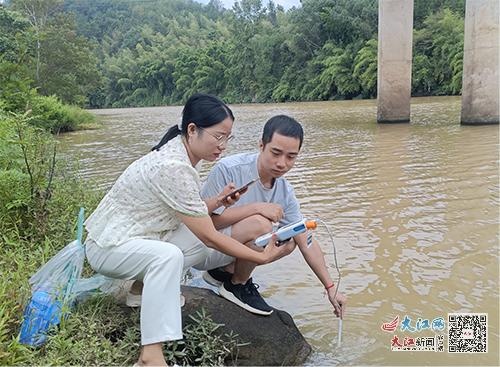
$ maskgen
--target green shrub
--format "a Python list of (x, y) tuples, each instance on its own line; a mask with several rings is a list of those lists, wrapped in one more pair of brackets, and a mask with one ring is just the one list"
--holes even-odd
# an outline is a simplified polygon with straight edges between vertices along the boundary
[(0, 227), (4, 233), (9, 230), (16, 230), (24, 225), (23, 224), (27, 219), (27, 215), (31, 203), (31, 199), (29, 185), (29, 179), (28, 175), (17, 170), (0, 170), (0, 223), (1, 223)]
[(53, 133), (72, 131), (76, 130), (81, 125), (85, 123), (91, 123), (95, 122), (95, 116), (92, 114), (78, 107), (63, 104), (56, 96), (37, 96), (31, 99), (30, 105), (32, 112), (32, 117), (30, 121), (30, 124), (44, 129)]
[(66, 114), (64, 113), (62, 103), (54, 96), (38, 96), (33, 98), (31, 102), (32, 115), (33, 117), (30, 122), (33, 125), (54, 133), (61, 131), (70, 131), (74, 130), (75, 125), (68, 119)]
[(21, 152), (18, 148), (14, 143), (17, 139), (13, 125), (14, 123), (12, 116), (8, 116), (7, 112), (0, 110), (0, 169), (6, 170), (10, 169), (19, 168), (22, 166), (21, 157)]
[[(57, 158), (57, 140), (45, 130), (29, 125), (31, 118), (27, 114), (10, 117), (0, 120), (0, 204), (0, 232), (15, 230), (19, 237), (34, 240), (46, 238), (61, 238), (61, 243), (68, 239), (67, 234), (71, 233), (75, 217), (79, 207), (84, 205), (87, 210), (93, 210), (100, 196), (99, 192), (86, 188), (73, 172), (77, 172), (78, 167), (73, 163)], [(66, 237), (60, 234), (66, 232)]]
[(164, 353), (168, 362), (186, 365), (217, 366), (224, 365), (225, 362), (235, 360), (238, 347), (246, 344), (237, 342), (238, 335), (234, 334), (227, 334), (221, 335), (219, 328), (224, 325), (215, 323), (206, 312), (202, 309), (194, 315), (189, 315), (190, 319), (184, 329), (184, 340), (167, 343)]
[[(96, 123), (96, 116), (93, 114), (77, 106), (63, 104), (62, 107), (63, 112), (67, 117), (68, 120), (71, 121), (75, 129), (79, 129)], [(63, 131), (65, 130), (60, 130)]]
[(46, 131), (29, 125), (29, 114), (17, 115), (9, 114), (0, 111), (0, 346), (0, 365), (24, 364), (33, 361), (33, 351), (17, 342), (17, 337), (22, 319), (23, 308), (30, 296), (29, 277), (33, 274), (68, 242), (75, 237), (75, 225), (78, 208), (83, 205), (89, 211), (93, 210), (100, 196), (99, 192), (89, 188), (73, 174), (77, 169), (55, 155), (56, 139)]

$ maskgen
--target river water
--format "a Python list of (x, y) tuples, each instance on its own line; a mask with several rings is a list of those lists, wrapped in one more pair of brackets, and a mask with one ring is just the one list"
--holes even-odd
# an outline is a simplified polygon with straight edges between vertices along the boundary
[[(311, 365), (499, 365), (499, 126), (463, 126), (459, 125), (460, 99), (455, 97), (413, 98), (411, 124), (377, 125), (375, 100), (301, 103), (232, 105), (236, 120), (233, 130), (235, 137), (226, 154), (256, 149), (265, 120), (276, 114), (289, 114), (302, 122), (305, 132), (304, 145), (296, 165), (286, 176), (293, 185), (305, 216), (322, 219), (332, 233), (341, 275), (341, 291), (348, 296), (347, 314), (343, 322), (342, 344), (337, 346), (338, 323), (318, 281), (298, 251), (276, 263), (260, 267), (255, 272), (254, 279), (271, 305), (289, 312), (314, 350), (307, 363)], [(89, 179), (105, 190), (131, 162), (147, 152), (160, 139), (166, 128), (180, 120), (181, 107), (110, 109), (93, 111), (103, 119), (103, 129), (65, 134), (61, 139), (62, 151), (71, 158), (79, 160), (81, 176)], [(488, 352), (480, 354), (448, 353), (448, 313), (487, 313)], [(391, 341), (396, 335), (401, 345), (444, 334), (444, 351), (391, 351)], [(325, 253), (332, 276), (336, 277), (332, 243), (326, 227), (322, 225), (314, 232)], [(392, 320), (399, 315), (399, 324), (393, 332), (382, 331), (381, 325)], [(444, 318), (446, 330), (441, 330), (431, 322)], [(407, 328), (400, 323), (406, 315), (410, 321)], [(205, 165), (202, 177), (211, 166)], [(455, 336), (451, 344), (459, 343)], [(431, 326), (425, 329), (426, 319)]]

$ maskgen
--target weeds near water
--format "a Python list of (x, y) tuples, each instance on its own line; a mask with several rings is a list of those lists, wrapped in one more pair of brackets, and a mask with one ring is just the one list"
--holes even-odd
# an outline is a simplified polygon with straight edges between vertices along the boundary
[(166, 343), (165, 354), (167, 362), (185, 365), (219, 366), (224, 364), (227, 360), (235, 361), (237, 355), (238, 347), (245, 345), (247, 343), (239, 343), (237, 339), (238, 335), (233, 333), (227, 334), (222, 334), (219, 329), (224, 325), (215, 323), (206, 313), (203, 308), (194, 315), (189, 316), (190, 320), (184, 330), (184, 340)]

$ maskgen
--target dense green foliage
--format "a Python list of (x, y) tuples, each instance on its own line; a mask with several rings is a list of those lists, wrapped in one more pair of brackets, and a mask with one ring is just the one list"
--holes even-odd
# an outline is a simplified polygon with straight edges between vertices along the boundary
[[(230, 9), (224, 9), (217, 0), (204, 5), (191, 0), (115, 0), (99, 1), (77, 0), (12, 0), (10, 8), (18, 11), (15, 24), (8, 27), (17, 29), (21, 37), (0, 38), (0, 48), (10, 50), (2, 59), (17, 58), (15, 66), (0, 66), (11, 83), (19, 85), (27, 77), (34, 81), (31, 85), (44, 95), (55, 95), (64, 102), (93, 107), (143, 106), (180, 103), (197, 90), (218, 95), (229, 102), (255, 102), (371, 98), (376, 96), (377, 60), (377, 31), (378, 5), (376, 0), (302, 0), (302, 7), (285, 10), (271, 1), (261, 0), (240, 0)], [(460, 94), (462, 68), (464, 0), (415, 0), (414, 10), (413, 95)], [(12, 104), (16, 104), (16, 93), (12, 93), (14, 86), (6, 92)]]
[[(93, 106), (141, 106), (180, 102), (197, 90), (216, 94), (230, 102), (254, 102), (368, 98), (376, 96), (377, 50), (377, 20), (378, 6), (376, 0), (304, 0), (301, 7), (286, 11), (272, 2), (257, 0), (243, 0), (236, 2), (232, 9), (226, 10), (215, 0), (205, 6), (190, 0), (153, 1), (117, 0), (107, 1), (65, 0), (65, 10), (75, 14), (78, 32), (96, 45), (102, 81), (89, 102)], [(464, 0), (415, 0), (415, 26), (413, 95), (460, 94), (461, 63), (462, 57)]]
[[(28, 123), (54, 133), (72, 130), (93, 122), (96, 118), (89, 113), (69, 103), (82, 105), (86, 103), (87, 96), (95, 87), (95, 83), (98, 79), (95, 58), (85, 44), (84, 38), (76, 35), (71, 29), (70, 17), (62, 14), (45, 28), (42, 37), (23, 14), (0, 6), (0, 111), (3, 111), (5, 116), (13, 116), (26, 113)], [(84, 65), (94, 64), (94, 70), (84, 72)], [(38, 53), (38, 43), (41, 51)]]
[[(97, 67), (97, 58), (89, 41), (84, 37), (77, 35), (75, 23), (73, 15), (62, 10), (63, 0), (13, 0), (9, 9), (16, 12), (11, 14), (24, 19), (24, 24), (28, 23), (29, 40), (24, 42), (31, 56), (23, 60), (23, 64), (27, 66), (30, 71), (28, 75), (34, 81), (33, 86), (43, 95), (56, 95), (65, 103), (82, 105), (86, 102), (88, 94), (95, 89), (95, 85), (99, 82), (100, 78)], [(24, 37), (23, 32), (19, 36)]]

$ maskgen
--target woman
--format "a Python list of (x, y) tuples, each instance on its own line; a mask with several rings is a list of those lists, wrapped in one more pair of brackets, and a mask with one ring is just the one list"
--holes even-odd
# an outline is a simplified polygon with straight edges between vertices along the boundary
[[(287, 254), (293, 249), (290, 245), (277, 247), (272, 240), (263, 252), (258, 252), (215, 230), (209, 215), (217, 207), (230, 205), (235, 201), (225, 196), (235, 188), (230, 184), (216, 197), (203, 201), (199, 195), (200, 183), (197, 168), (202, 160), (215, 161), (225, 149), (227, 142), (232, 138), (231, 133), (234, 117), (230, 109), (216, 97), (197, 93), (188, 99), (182, 113), (182, 125), (171, 127), (156, 147), (148, 154), (134, 162), (125, 170), (85, 223), (88, 234), (86, 245), (87, 257), (93, 269), (100, 273), (114, 278), (139, 280), (143, 282), (141, 316), (141, 350), (138, 365), (166, 365), (162, 349), (163, 341), (182, 339), (180, 300), (180, 283), (183, 266), (197, 264), (205, 255), (196, 244), (187, 243), (182, 238), (194, 238), (193, 234), (207, 246), (229, 255), (261, 264), (273, 261)], [(191, 236), (182, 237), (184, 232), (189, 232)]]

